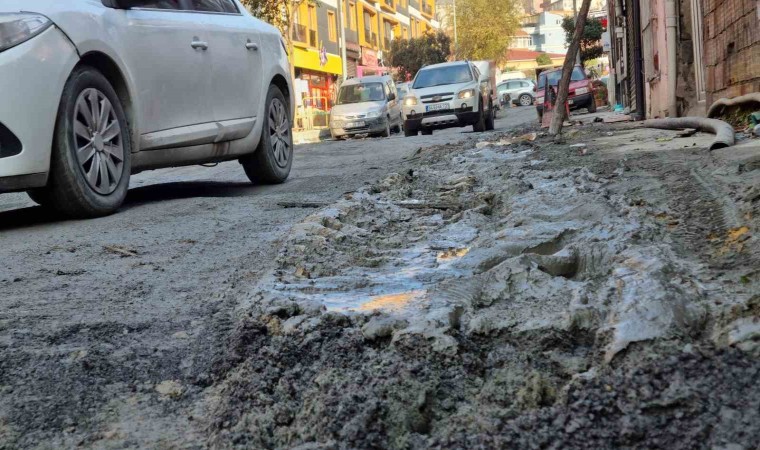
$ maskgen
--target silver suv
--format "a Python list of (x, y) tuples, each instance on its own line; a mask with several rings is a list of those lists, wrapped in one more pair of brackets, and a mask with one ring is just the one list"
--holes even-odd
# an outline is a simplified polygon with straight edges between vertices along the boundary
[(293, 154), (292, 125), (293, 95), (287, 54), (279, 30), (253, 17), (238, 0), (1, 0), (0, 11), (0, 192), (26, 190), (34, 201), (74, 217), (102, 216), (116, 211), (126, 197), (131, 173), (158, 168), (238, 159), (252, 182), (281, 183), (289, 176)]
[(329, 123), (332, 139), (341, 139), (361, 134), (377, 135), (387, 137), (394, 131), (400, 131), (403, 123), (396, 87), (391, 77), (387, 76), (371, 76), (360, 78), (350, 79), (344, 82), (340, 89), (336, 105), (331, 110)]
[(473, 126), (473, 131), (480, 132), (494, 129), (494, 107), (492, 97), (493, 88), (488, 74), (481, 74), (475, 65), (468, 61), (458, 61), (425, 66), (416, 75), (410, 92), (405, 98), (403, 104), (405, 136), (415, 136), (420, 132), (424, 135), (430, 135), (434, 130), (455, 127)]
[(497, 93), (500, 100), (503, 98), (504, 94), (508, 94), (510, 96), (512, 103), (522, 106), (530, 106), (535, 102), (534, 89), (535, 85), (532, 80), (526, 79), (513, 79), (504, 81), (497, 86)]

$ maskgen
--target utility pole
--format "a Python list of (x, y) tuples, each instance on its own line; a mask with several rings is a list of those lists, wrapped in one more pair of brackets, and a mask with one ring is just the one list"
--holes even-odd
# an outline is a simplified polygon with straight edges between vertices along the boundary
[(347, 80), (348, 76), (347, 71), (347, 53), (345, 33), (344, 12), (343, 14), (344, 9), (343, 8), (344, 0), (337, 0), (338, 14), (338, 21), (340, 29), (340, 36), (339, 49), (341, 54), (342, 66), (342, 77), (343, 81)]
[(455, 60), (458, 56), (458, 42), (457, 21), (456, 0), (453, 0), (453, 11), (454, 43), (454, 52)]
[[(577, 1), (578, 0), (573, 0), (573, 4), (574, 20), (577, 23), (578, 18)], [(575, 57), (577, 65), (581, 65), (580, 52), (578, 52), (576, 58)]]

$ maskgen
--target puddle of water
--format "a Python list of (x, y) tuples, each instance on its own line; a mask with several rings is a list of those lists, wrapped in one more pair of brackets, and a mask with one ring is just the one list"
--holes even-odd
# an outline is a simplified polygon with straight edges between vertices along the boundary
[(450, 249), (443, 251), (439, 252), (437, 256), (437, 262), (447, 262), (461, 258), (469, 253), (470, 248), (459, 248), (457, 249)]
[(361, 304), (356, 310), (361, 311), (367, 311), (380, 310), (393, 312), (397, 312), (406, 309), (411, 304), (425, 295), (426, 291), (424, 290), (415, 290), (413, 291), (375, 296), (365, 303)]

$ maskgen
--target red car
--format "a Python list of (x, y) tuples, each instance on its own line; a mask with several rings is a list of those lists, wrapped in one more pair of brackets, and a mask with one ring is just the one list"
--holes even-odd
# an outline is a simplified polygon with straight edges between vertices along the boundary
[[(587, 76), (581, 65), (576, 65), (573, 70), (569, 87), (568, 98), (568, 105), (571, 110), (582, 108), (587, 108), (590, 113), (596, 112), (596, 106), (592, 82)], [(539, 74), (538, 83), (535, 89), (536, 93), (536, 105), (539, 121), (542, 119), (545, 88), (548, 78), (550, 86), (557, 86), (562, 74), (562, 68), (545, 71)]]

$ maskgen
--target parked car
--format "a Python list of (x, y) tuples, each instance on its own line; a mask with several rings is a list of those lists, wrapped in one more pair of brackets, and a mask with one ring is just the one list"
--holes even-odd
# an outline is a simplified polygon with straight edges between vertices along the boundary
[(509, 94), (512, 103), (522, 106), (529, 106), (533, 104), (535, 100), (534, 91), (535, 85), (532, 80), (526, 79), (522, 79), (518, 80), (511, 80), (503, 82), (497, 86), (497, 92), (500, 98), (502, 98), (504, 94)]
[(500, 109), (501, 105), (496, 92), (497, 79), (501, 75), (501, 71), (497, 67), (494, 61), (486, 60), (472, 61), (472, 63), (477, 68), (481, 75), (481, 77), (487, 77), (491, 96), (491, 103), (496, 110)]
[(487, 74), (481, 74), (475, 65), (466, 61), (455, 61), (423, 67), (417, 74), (412, 84), (412, 89), (403, 102), (403, 111), (405, 116), (404, 129), (406, 136), (415, 136), (420, 132), (425, 135), (431, 135), (434, 130), (455, 127), (473, 126), (474, 131), (492, 130), (494, 126), (494, 112), (495, 106), (492, 102), (492, 88)]
[(27, 191), (35, 202), (75, 217), (101, 216), (116, 211), (125, 199), (131, 174), (144, 170), (238, 159), (252, 182), (281, 183), (289, 176), (293, 157), (291, 125), (294, 106), (287, 54), (282, 37), (277, 29), (251, 16), (237, 0), (192, 1), (164, 0), (3, 0), (0, 6), (0, 180), (0, 192)]
[[(587, 108), (590, 113), (596, 112), (596, 104), (594, 98), (594, 89), (590, 80), (581, 66), (578, 65), (573, 68), (568, 94), (568, 105), (571, 110), (583, 108)], [(562, 73), (562, 68), (540, 72), (538, 79), (538, 84), (536, 88), (536, 108), (540, 122), (543, 116), (543, 107), (545, 91), (548, 79), (549, 86), (558, 86)]]
[[(402, 83), (397, 83), (396, 86), (397, 96), (397, 100), (399, 103), (399, 108), (402, 101), (408, 94), (411, 88), (411, 82), (404, 82)], [(402, 110), (402, 120), (406, 119), (403, 113), (403, 107)]]
[(390, 137), (392, 131), (401, 131), (403, 121), (395, 84), (389, 75), (383, 75), (350, 79), (344, 82), (340, 89), (337, 101), (330, 113), (330, 131), (333, 139), (340, 139), (361, 134), (377, 135), (385, 137)]

